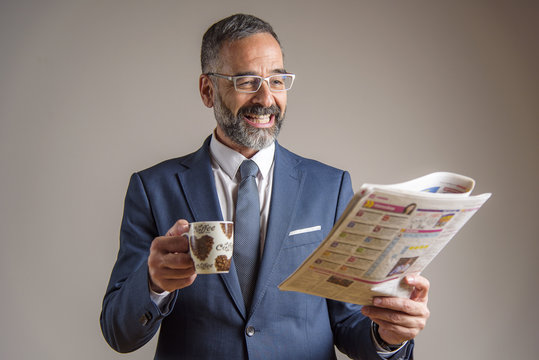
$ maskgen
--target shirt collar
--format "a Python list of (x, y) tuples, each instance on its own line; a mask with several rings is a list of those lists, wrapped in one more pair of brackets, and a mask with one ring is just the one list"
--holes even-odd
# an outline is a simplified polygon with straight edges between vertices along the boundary
[[(247, 159), (246, 157), (225, 145), (218, 140), (214, 133), (210, 141), (210, 154), (221, 168), (231, 179), (235, 179), (239, 168), (242, 162)], [(275, 147), (275, 142), (272, 142), (270, 145), (263, 149), (258, 151), (251, 159), (256, 163), (259, 168), (259, 174), (264, 178), (268, 177), (274, 159)]]

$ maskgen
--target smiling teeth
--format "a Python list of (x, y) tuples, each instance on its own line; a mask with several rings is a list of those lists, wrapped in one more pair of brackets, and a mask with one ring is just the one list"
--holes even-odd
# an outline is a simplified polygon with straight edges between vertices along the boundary
[(261, 123), (266, 123), (270, 121), (270, 119), (271, 115), (269, 114), (265, 115), (249, 115), (248, 117), (252, 122)]

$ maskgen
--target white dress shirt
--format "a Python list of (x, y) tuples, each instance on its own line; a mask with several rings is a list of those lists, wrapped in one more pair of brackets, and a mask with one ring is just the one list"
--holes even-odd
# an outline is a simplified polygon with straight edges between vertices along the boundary
[[(241, 179), (239, 168), (243, 161), (247, 158), (218, 141), (214, 135), (211, 139), (210, 144), (210, 151), (212, 167), (223, 220), (228, 221), (235, 221), (235, 208), (239, 184)], [(260, 226), (261, 238), (260, 251), (263, 251), (265, 236), (267, 228), (267, 222), (269, 214), (273, 178), (275, 143), (257, 152), (251, 159), (257, 164), (259, 170), (256, 180), (258, 188), (260, 204)]]

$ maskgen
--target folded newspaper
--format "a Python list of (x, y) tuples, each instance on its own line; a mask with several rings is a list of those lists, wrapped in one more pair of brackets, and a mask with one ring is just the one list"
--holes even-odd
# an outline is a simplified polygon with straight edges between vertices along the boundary
[(371, 304), (373, 296), (388, 296), (409, 297), (413, 289), (401, 281), (406, 275), (420, 273), (487, 200), (492, 194), (470, 196), (476, 182), (469, 177), (447, 172), (437, 172), (407, 182), (391, 185), (364, 184), (349, 203), (345, 211), (326, 238), (312, 254), (279, 286), (280, 290), (300, 292), (356, 304)]

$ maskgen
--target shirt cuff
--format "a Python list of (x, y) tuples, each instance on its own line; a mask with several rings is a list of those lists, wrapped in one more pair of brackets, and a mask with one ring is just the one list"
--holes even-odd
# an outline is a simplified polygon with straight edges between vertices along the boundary
[(171, 293), (167, 291), (163, 291), (162, 293), (158, 293), (152, 290), (150, 284), (148, 284), (150, 292), (150, 298), (152, 301), (159, 309), (162, 313), (166, 313), (169, 311), (170, 305), (170, 301), (172, 298)]
[(383, 347), (383, 345), (376, 339), (380, 336), (377, 334), (378, 330), (377, 331), (378, 327), (377, 323), (371, 322), (371, 338), (374, 344), (376, 349), (379, 356), (385, 359), (389, 358), (399, 351), (406, 345), (408, 341), (406, 341), (401, 344), (397, 348), (393, 350), (389, 350)]

